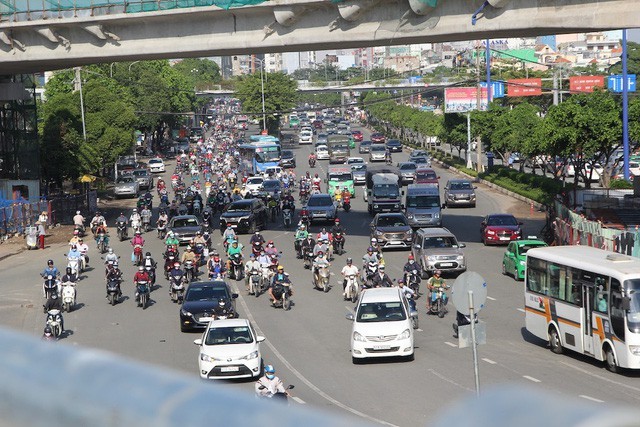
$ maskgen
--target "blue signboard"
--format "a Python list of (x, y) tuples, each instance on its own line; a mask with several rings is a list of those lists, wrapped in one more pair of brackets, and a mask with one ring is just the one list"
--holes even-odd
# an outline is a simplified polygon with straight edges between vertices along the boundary
[[(505, 96), (505, 86), (503, 82), (496, 81), (492, 81), (491, 84), (491, 98), (493, 99), (497, 98), (501, 98)], [(487, 82), (485, 81), (486, 82), (481, 82), (480, 85), (483, 89), (487, 87)]]
[[(623, 91), (623, 82), (622, 75), (612, 75), (608, 77), (608, 89), (613, 92), (620, 93)], [(627, 77), (628, 84), (627, 84), (629, 92), (636, 92), (636, 74), (628, 74)]]

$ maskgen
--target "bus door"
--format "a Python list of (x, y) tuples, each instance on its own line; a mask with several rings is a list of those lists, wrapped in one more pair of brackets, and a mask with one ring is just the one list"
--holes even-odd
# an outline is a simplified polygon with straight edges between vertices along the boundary
[(584, 308), (583, 313), (584, 318), (581, 319), (583, 326), (583, 349), (584, 353), (594, 355), (593, 344), (593, 327), (592, 323), (595, 297), (595, 287), (593, 283), (583, 282), (582, 285), (583, 296), (582, 294), (583, 308)]

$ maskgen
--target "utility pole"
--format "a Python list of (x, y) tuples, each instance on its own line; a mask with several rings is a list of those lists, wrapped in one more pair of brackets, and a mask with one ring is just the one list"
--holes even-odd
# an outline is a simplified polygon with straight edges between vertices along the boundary
[(84, 109), (83, 102), (82, 79), (81, 74), (81, 67), (75, 67), (75, 85), (80, 94), (80, 100), (81, 114), (83, 133), (83, 139), (86, 143), (87, 138), (86, 135), (86, 129)]
[[(479, 41), (476, 46), (476, 71), (477, 89), (476, 93), (477, 103), (477, 110), (480, 111), (481, 107), (482, 98), (480, 80), (480, 72), (479, 47)], [(476, 138), (477, 164), (476, 167), (477, 172), (482, 172), (481, 149), (481, 143), (480, 138), (478, 135)]]
[(558, 80), (557, 69), (554, 69), (553, 78), (553, 105), (558, 105), (559, 103), (558, 84)]

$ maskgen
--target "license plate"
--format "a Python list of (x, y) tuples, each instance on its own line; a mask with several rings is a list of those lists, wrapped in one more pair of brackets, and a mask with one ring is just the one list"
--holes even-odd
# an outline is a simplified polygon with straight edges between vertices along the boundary
[(502, 241), (506, 241), (510, 240), (510, 237), (500, 237), (499, 239)]
[(453, 263), (441, 263), (440, 266), (443, 267), (452, 267), (453, 265)]
[(377, 346), (373, 346), (374, 350), (389, 350), (391, 347), (388, 345), (375, 345)]
[(235, 366), (231, 366), (229, 367), (221, 367), (221, 372), (235, 372), (239, 371), (239, 367)]
[(231, 224), (231, 228), (234, 229), (232, 228), (236, 228), (239, 226), (236, 224)]

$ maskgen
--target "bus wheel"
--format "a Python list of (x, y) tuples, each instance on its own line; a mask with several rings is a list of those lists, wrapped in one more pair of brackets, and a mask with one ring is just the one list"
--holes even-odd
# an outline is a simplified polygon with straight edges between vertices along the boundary
[(618, 373), (619, 369), (616, 363), (615, 356), (612, 349), (609, 345), (606, 345), (604, 349), (605, 357), (605, 365), (607, 369), (608, 370), (613, 373)]
[(560, 354), (564, 351), (563, 350), (560, 338), (556, 328), (555, 327), (551, 327), (549, 333), (549, 342), (551, 351), (555, 353), (556, 354)]

